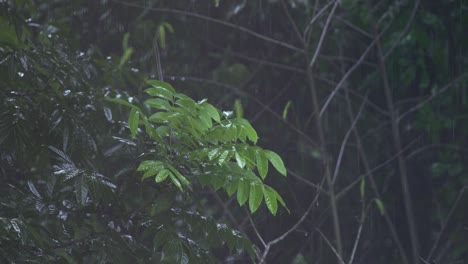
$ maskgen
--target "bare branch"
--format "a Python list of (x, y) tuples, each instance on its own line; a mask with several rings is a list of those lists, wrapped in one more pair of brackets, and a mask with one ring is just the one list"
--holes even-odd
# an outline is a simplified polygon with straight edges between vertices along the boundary
[(195, 13), (188, 11), (175, 9), (165, 8), (161, 8), (147, 7), (134, 3), (130, 3), (119, 0), (111, 0), (114, 2), (125, 6), (146, 9), (155, 12), (159, 12), (186, 16), (204, 20), (214, 23), (229, 27), (248, 34), (257, 38), (289, 49), (298, 52), (302, 53), (303, 50), (285, 42), (274, 39), (258, 33), (247, 28), (234, 24), (207, 16), (201, 14)]

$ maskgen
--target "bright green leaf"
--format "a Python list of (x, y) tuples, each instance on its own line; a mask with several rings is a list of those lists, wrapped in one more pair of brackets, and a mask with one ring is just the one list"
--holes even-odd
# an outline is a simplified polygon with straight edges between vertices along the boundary
[(158, 183), (162, 182), (163, 181), (169, 176), (170, 173), (171, 172), (165, 169), (163, 169), (159, 171), (155, 178), (155, 182)]
[(380, 214), (383, 215), (385, 214), (385, 208), (383, 202), (379, 199), (375, 198), (374, 201), (378, 209)]
[(250, 186), (249, 182), (245, 179), (241, 178), (238, 183), (237, 198), (237, 200), (240, 206), (242, 206), (247, 200), (249, 196), (250, 188)]
[(169, 175), (169, 176), (176, 187), (178, 187), (181, 192), (183, 192), (184, 191), (180, 182), (174, 174), (170, 172)]
[(161, 86), (157, 87), (156, 87), (145, 89), (145, 91), (146, 93), (152, 96), (156, 96), (161, 98), (166, 99), (172, 102), (173, 102), (174, 98), (173, 97), (173, 93), (167, 89)]
[(274, 152), (273, 151), (265, 150), (264, 152), (269, 161), (270, 161), (277, 171), (281, 173), (284, 176), (288, 175), (287, 174), (287, 172), (283, 162), (280, 156)]
[(242, 102), (238, 99), (236, 99), (234, 103), (234, 107), (235, 113), (237, 118), (243, 118), (243, 109)]
[(255, 152), (255, 155), (257, 167), (258, 172), (262, 179), (266, 179), (265, 178), (268, 172), (268, 161), (265, 155), (261, 149), (257, 149)]
[(276, 215), (278, 208), (276, 194), (269, 189), (271, 188), (266, 187), (264, 188), (263, 189), (263, 193), (266, 205), (270, 212), (274, 215)]
[(208, 113), (212, 119), (216, 121), (216, 122), (220, 122), (220, 118), (218, 110), (215, 107), (208, 103), (203, 103), (202, 106)]
[(160, 98), (156, 98), (154, 99), (150, 99), (145, 101), (144, 103), (149, 106), (153, 108), (159, 109), (162, 110), (168, 110), (170, 109), (170, 105), (169, 104), (166, 100)]
[(284, 108), (282, 116), (285, 121), (287, 118), (288, 112), (290, 107), (292, 103), (292, 102), (290, 99), (286, 104)]
[(251, 184), (250, 182), (250, 187), (249, 204), (249, 208), (252, 213), (253, 213), (257, 210), (261, 203), (263, 199), (263, 184), (252, 182)]
[(129, 127), (131, 132), (132, 138), (136, 138), (135, 137), (137, 133), (138, 125), (139, 121), (139, 117), (140, 111), (134, 108), (132, 108), (128, 121)]
[(236, 150), (235, 155), (236, 161), (238, 165), (240, 168), (244, 168), (246, 163), (245, 159), (244, 158), (240, 156), (240, 155)]
[(149, 86), (150, 85), (155, 88), (163, 88), (167, 90), (173, 94), (176, 94), (176, 92), (174, 88), (168, 83), (163, 81), (155, 80), (146, 80), (146, 82)]
[(166, 40), (165, 27), (162, 25), (160, 25), (159, 28), (159, 39), (160, 47), (163, 49), (165, 49), (166, 45)]

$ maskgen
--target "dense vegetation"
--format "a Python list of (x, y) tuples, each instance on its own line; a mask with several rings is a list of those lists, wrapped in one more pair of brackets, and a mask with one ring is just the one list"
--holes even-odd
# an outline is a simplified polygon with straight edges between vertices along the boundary
[(314, 1), (282, 0), (260, 1), (63, 0), (41, 1), (0, 1), (0, 263), (327, 263), (466, 263), (468, 259), (468, 215), (466, 211), (468, 175), (468, 89), (468, 1), (393, 1)]

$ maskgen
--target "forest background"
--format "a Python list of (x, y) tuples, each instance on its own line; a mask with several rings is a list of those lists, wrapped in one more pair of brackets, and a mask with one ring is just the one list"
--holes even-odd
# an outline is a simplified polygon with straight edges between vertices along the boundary
[[(157, 0), (0, 1), (0, 258), (2, 263), (199, 263), (468, 263), (468, 217), (466, 188), (468, 181), (468, 2), (464, 0), (355, 0), (308, 1), (298, 0), (169, 1)], [(165, 169), (148, 167), (148, 156), (165, 160)], [(147, 118), (155, 109), (183, 115), (183, 121), (162, 114)]]

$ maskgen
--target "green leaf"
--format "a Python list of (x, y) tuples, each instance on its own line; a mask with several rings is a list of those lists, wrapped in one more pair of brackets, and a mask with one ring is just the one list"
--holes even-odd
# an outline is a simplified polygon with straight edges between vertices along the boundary
[(133, 52), (133, 48), (128, 48), (124, 50), (124, 53), (121, 58), (119, 64), (119, 68), (121, 68), (129, 59)]
[(180, 182), (177, 178), (173, 173), (169, 173), (169, 176), (174, 184), (175, 185), (178, 187), (181, 192), (185, 192), (184, 191)]
[(156, 87), (145, 89), (145, 91), (146, 93), (152, 96), (156, 96), (161, 98), (166, 99), (172, 102), (174, 101), (173, 94), (171, 91), (161, 86), (157, 87)]
[(158, 98), (154, 98), (156, 99), (150, 99), (145, 101), (144, 104), (145, 104), (153, 108), (159, 109), (162, 110), (168, 110), (170, 109), (170, 105), (169, 104), (166, 100)]
[(263, 189), (263, 193), (266, 205), (270, 212), (274, 215), (276, 215), (278, 209), (277, 198), (275, 193), (270, 190), (271, 189), (269, 186), (265, 186)]
[(172, 25), (166, 22), (163, 23), (163, 24), (166, 28), (167, 29), (168, 29), (170, 33), (174, 33), (174, 29), (173, 29)]
[(282, 198), (277, 192), (277, 191), (270, 187), (269, 186), (269, 190), (273, 193), (274, 193), (278, 202), (280, 202), (280, 203), (288, 212), (289, 214), (290, 212), (288, 208), (287, 208), (286, 204)]
[(117, 103), (123, 105), (139, 110), (136, 106), (131, 104), (124, 100), (117, 98), (106, 98), (105, 100), (115, 103)]
[(240, 206), (242, 206), (247, 200), (249, 196), (250, 188), (250, 186), (249, 182), (245, 179), (241, 178), (238, 183), (237, 198), (237, 200)]
[(265, 155), (261, 149), (257, 149), (255, 152), (255, 155), (257, 167), (258, 172), (262, 179), (266, 179), (265, 178), (268, 172), (268, 161)]
[(208, 156), (209, 160), (213, 160), (217, 155), (218, 153), (219, 155), (219, 148), (216, 148), (212, 150), (208, 153)]
[(160, 161), (148, 160), (141, 162), (138, 168), (137, 167), (137, 171), (143, 171), (155, 168), (159, 170), (160, 169), (164, 168), (164, 164)]
[(203, 107), (205, 111), (207, 111), (210, 117), (214, 120), (219, 123), (220, 121), (220, 116), (218, 111), (215, 107), (208, 103), (203, 103), (202, 106)]
[(137, 133), (138, 125), (139, 121), (139, 117), (140, 111), (134, 108), (132, 108), (128, 121), (132, 137), (134, 139)]
[(238, 99), (236, 99), (234, 103), (234, 107), (235, 113), (237, 118), (243, 118), (243, 109), (242, 102)]
[(290, 99), (286, 104), (284, 108), (282, 116), (285, 121), (287, 118), (288, 112), (290, 107), (292, 103), (292, 102)]
[(122, 47), (124, 50), (128, 48), (128, 43), (130, 35), (131, 34), (127, 32), (127, 33), (124, 34), (122, 42)]
[(374, 201), (378, 209), (380, 214), (383, 216), (385, 214), (385, 210), (383, 202), (379, 199), (375, 198)]
[(146, 82), (149, 86), (150, 85), (155, 88), (163, 88), (169, 91), (173, 94), (176, 94), (176, 92), (174, 88), (168, 83), (163, 81), (155, 80), (146, 80)]
[(252, 213), (253, 213), (257, 210), (261, 203), (263, 199), (263, 184), (252, 182), (251, 184), (250, 182), (250, 187), (249, 204), (249, 208)]
[(155, 178), (155, 182), (158, 183), (159, 183), (163, 181), (168, 177), (171, 172), (165, 169), (163, 169), (159, 171)]
[(160, 169), (158, 168), (151, 168), (145, 172), (142, 177), (142, 181), (143, 180), (149, 177), (156, 175)]
[(159, 37), (160, 47), (163, 49), (165, 49), (166, 45), (165, 34), (166, 36), (165, 31), (165, 27), (162, 25), (160, 25), (159, 28)]
[(288, 175), (287, 174), (287, 172), (283, 162), (280, 156), (274, 152), (273, 151), (265, 150), (264, 152), (269, 161), (270, 161), (277, 171), (281, 173), (284, 176)]
[(239, 181), (235, 180), (231, 182), (225, 187), (225, 189), (229, 197), (231, 197), (238, 188), (238, 182)]
[(251, 141), (255, 144), (256, 144), (258, 140), (258, 136), (256, 131), (255, 130), (247, 120), (245, 119), (239, 118), (241, 119), (238, 119), (239, 122), (242, 126), (243, 127), (246, 134), (250, 141)]
[(218, 164), (222, 165), (224, 163), (227, 161), (227, 158), (230, 151), (226, 150), (223, 152), (222, 152), (218, 159)]
[(181, 183), (190, 188), (190, 183), (176, 168), (169, 164), (165, 164), (178, 179)]
[(236, 161), (238, 165), (240, 168), (244, 168), (246, 163), (245, 159), (244, 158), (240, 156), (240, 155), (236, 150), (235, 155)]

